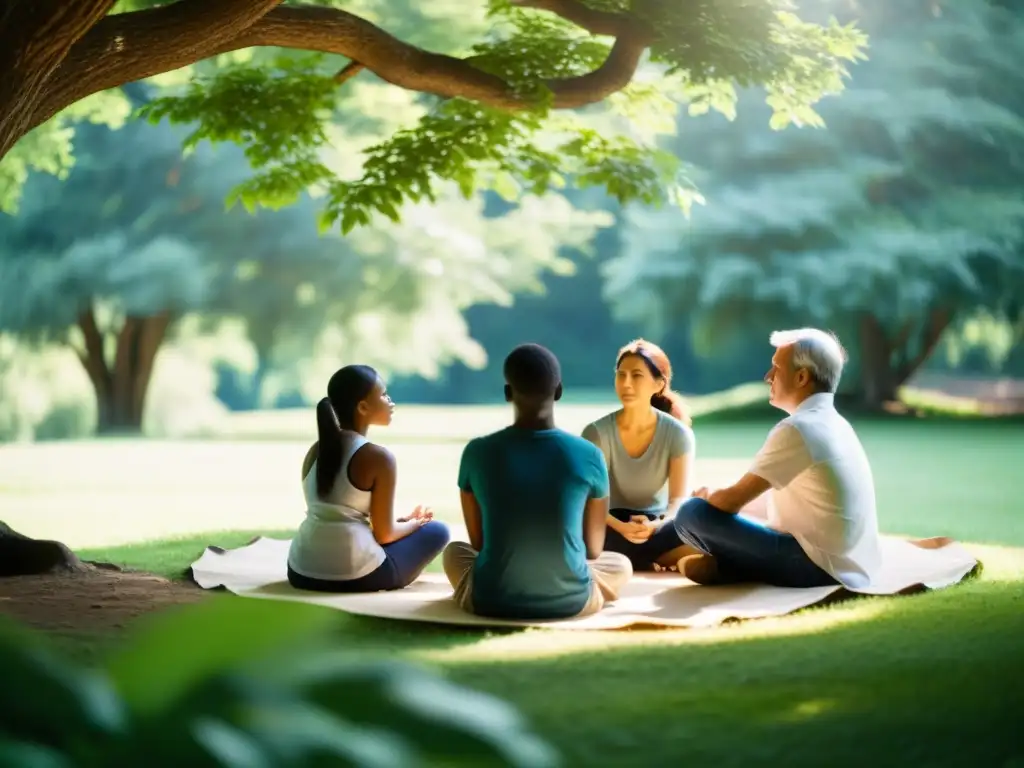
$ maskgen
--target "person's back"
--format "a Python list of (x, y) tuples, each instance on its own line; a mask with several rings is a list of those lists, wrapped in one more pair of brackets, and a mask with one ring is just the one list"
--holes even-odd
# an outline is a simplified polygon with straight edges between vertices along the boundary
[(790, 533), (799, 541), (810, 558), (842, 583), (857, 586), (870, 583), (881, 562), (874, 482), (869, 460), (853, 427), (835, 408), (831, 395), (814, 395), (778, 425), (777, 429), (794, 428), (799, 434), (808, 455), (809, 465), (783, 488), (773, 489), (769, 506), (769, 524)]
[(355, 432), (342, 431), (340, 439), (341, 450), (339, 470), (326, 498), (321, 498), (317, 489), (317, 463), (315, 459), (303, 479), (303, 491), (307, 505), (307, 514), (290, 545), (289, 564), (295, 572), (308, 578), (324, 580), (340, 580), (359, 579), (376, 569), (385, 559), (384, 551), (374, 538), (370, 524), (370, 509), (371, 493), (355, 487), (349, 478), (349, 464), (354, 454), (368, 442), (367, 438)]
[(540, 345), (526, 344), (515, 348), (504, 361), (505, 399), (513, 405), (513, 426), (469, 442), (463, 452), (458, 479), (460, 499), (469, 542), (452, 541), (444, 551), (444, 570), (454, 590), (453, 599), (466, 611), (493, 617), (528, 619), (553, 619), (585, 616), (599, 611), (609, 601), (614, 600), (633, 572), (629, 560), (619, 553), (603, 552), (609, 496), (608, 473), (601, 450), (587, 440), (555, 428), (553, 409), (563, 392), (558, 358)]
[(559, 429), (533, 430), (511, 427), (474, 440), (466, 447), (459, 479), (460, 488), (471, 489), (480, 507), (484, 543), (474, 565), (472, 604), (478, 614), (514, 618), (558, 618), (578, 615), (587, 604), (592, 587), (583, 537), (584, 510), (590, 497), (607, 495), (606, 472), (599, 449), (584, 439)]

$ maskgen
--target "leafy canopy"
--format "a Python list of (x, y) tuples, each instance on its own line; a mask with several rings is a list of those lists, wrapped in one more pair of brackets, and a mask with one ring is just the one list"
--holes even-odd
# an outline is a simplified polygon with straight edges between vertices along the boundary
[[(345, 86), (338, 87), (338, 57), (316, 53), (280, 53), (258, 62), (239, 62), (197, 74), (185, 87), (148, 105), (142, 112), (150, 120), (194, 125), (185, 142), (190, 148), (204, 141), (240, 143), (255, 173), (228, 198), (249, 208), (287, 206), (311, 189), (325, 195), (322, 228), (339, 224), (343, 232), (368, 223), (377, 211), (397, 222), (405, 203), (434, 202), (447, 181), (456, 184), (466, 198), (482, 187), (513, 197), (526, 193), (539, 195), (567, 184), (604, 188), (620, 203), (658, 204), (668, 201), (687, 208), (696, 197), (677, 157), (628, 132), (596, 131), (589, 112), (554, 110), (553, 84), (592, 73), (616, 56), (611, 43), (558, 16), (493, 0), (488, 9), (491, 33), (467, 52), (475, 68), (503, 78), (522, 102), (514, 110), (464, 98), (423, 97), (428, 111), (415, 123), (368, 147), (360, 174), (341, 175), (330, 159), (332, 118), (343, 105)], [(601, 0), (586, 7), (621, 14), (653, 31), (645, 71), (654, 74), (656, 85), (627, 86), (612, 107), (635, 118), (637, 101), (674, 110), (672, 102), (650, 98), (658, 89), (680, 94), (694, 114), (713, 108), (727, 114), (734, 114), (737, 86), (763, 86), (772, 112), (772, 126), (821, 123), (812, 106), (823, 96), (841, 91), (847, 63), (859, 58), (866, 39), (852, 24), (802, 22), (788, 0), (742, 2), (703, 0), (681, 6)]]

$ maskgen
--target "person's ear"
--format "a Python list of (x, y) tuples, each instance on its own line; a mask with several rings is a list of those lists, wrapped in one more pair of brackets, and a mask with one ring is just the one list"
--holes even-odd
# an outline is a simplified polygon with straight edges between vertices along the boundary
[(806, 386), (810, 383), (810, 376), (809, 372), (806, 368), (802, 368), (797, 371), (796, 378), (796, 382), (799, 387), (802, 388)]
[(366, 416), (369, 410), (369, 407), (366, 400), (362, 400), (357, 404), (356, 411), (361, 415)]
[(560, 382), (556, 387), (554, 394), (554, 398), (553, 396), (554, 401), (558, 401), (561, 399), (563, 392), (563, 387)]
[(512, 389), (507, 383), (504, 387), (504, 397), (506, 402), (512, 402)]

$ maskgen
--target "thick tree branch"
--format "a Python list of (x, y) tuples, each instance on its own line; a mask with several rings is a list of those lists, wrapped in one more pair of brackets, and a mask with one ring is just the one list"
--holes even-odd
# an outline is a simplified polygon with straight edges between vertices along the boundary
[(33, 121), (40, 95), (69, 51), (94, 25), (108, 13), (116, 0), (78, 0), (72, 3), (65, 0), (6, 0), (0, 9), (0, 88), (0, 159), (22, 135), (37, 124)]
[[(183, 67), (221, 53), (257, 46), (271, 46), (343, 55), (390, 83), (406, 89), (446, 97), (463, 97), (501, 108), (516, 109), (526, 104), (503, 79), (481, 71), (461, 59), (425, 51), (398, 39), (368, 21), (343, 10), (316, 6), (280, 6), (268, 11), (274, 0), (251, 0), (251, 12), (243, 14), (237, 7), (250, 5), (243, 0), (182, 0), (159, 8), (110, 16), (101, 21), (71, 49), (32, 118), (34, 126), (45, 121), (62, 109), (87, 95)], [(633, 17), (594, 11), (575, 0), (525, 0), (522, 4), (555, 12), (597, 34), (614, 36), (616, 40), (607, 61), (591, 73), (547, 83), (554, 95), (554, 108), (574, 108), (598, 102), (628, 85), (653, 35), (649, 27)], [(229, 6), (239, 13), (227, 34), (222, 26), (210, 23), (211, 16)], [(237, 21), (243, 17), (252, 23)]]

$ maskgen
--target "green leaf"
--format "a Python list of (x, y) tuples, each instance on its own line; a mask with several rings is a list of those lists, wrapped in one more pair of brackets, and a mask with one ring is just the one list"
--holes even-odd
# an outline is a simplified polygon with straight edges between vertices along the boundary
[(30, 740), (67, 749), (76, 743), (108, 737), (121, 731), (125, 725), (125, 714), (114, 691), (100, 675), (88, 670), (81, 670), (57, 658), (39, 639), (4, 620), (0, 624), (0, 718), (0, 733), (12, 738)]
[(75, 768), (74, 762), (58, 752), (36, 744), (8, 741), (0, 738), (0, 768)]
[(342, 657), (324, 656), (295, 666), (288, 679), (297, 679), (310, 700), (356, 724), (384, 729), (394, 722), (394, 712), (402, 712), (401, 734), (421, 752), (435, 758), (468, 760), (470, 765), (499, 756), (502, 765), (529, 768), (560, 765), (556, 752), (546, 743), (531, 733), (526, 722), (518, 712), (506, 703), (488, 695), (471, 691), (412, 665), (400, 663), (355, 665)]
[(522, 189), (520, 185), (512, 175), (506, 171), (499, 171), (495, 176), (492, 184), (492, 188), (500, 197), (508, 202), (514, 202), (518, 200), (521, 194)]
[(311, 605), (229, 597), (205, 601), (197, 605), (171, 611), (153, 618), (128, 636), (123, 647), (109, 662), (107, 667), (114, 685), (131, 708), (140, 713), (151, 713), (167, 706), (203, 677), (213, 672), (250, 662), (286, 645), (294, 652), (301, 644), (316, 644), (337, 619), (330, 610)]

